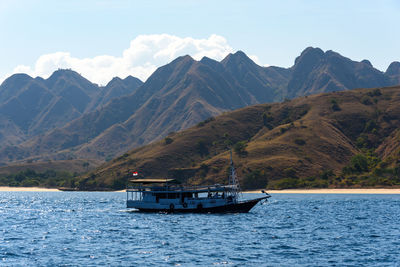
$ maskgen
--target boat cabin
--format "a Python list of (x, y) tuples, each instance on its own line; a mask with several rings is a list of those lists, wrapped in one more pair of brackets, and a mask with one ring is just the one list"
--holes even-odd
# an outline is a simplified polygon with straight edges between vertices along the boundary
[(128, 207), (146, 207), (150, 208), (156, 206), (162, 207), (166, 209), (185, 208), (201, 208), (207, 206), (218, 204), (235, 203), (237, 198), (236, 195), (236, 190), (231, 186), (223, 186), (219, 185), (207, 186), (200, 186), (184, 187), (177, 180), (173, 179), (160, 178), (158, 179), (134, 179), (130, 181), (130, 185), (127, 189), (127, 199)]

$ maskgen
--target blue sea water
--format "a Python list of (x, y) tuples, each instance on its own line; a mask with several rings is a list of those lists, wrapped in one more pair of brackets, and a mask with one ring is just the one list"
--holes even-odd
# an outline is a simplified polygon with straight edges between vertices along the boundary
[(124, 266), (212, 266), (216, 265), (239, 266), (400, 266), (400, 195), (340, 195), (274, 194), (267, 205), (258, 205), (248, 214), (173, 214), (128, 212), (125, 208), (125, 193), (77, 192), (0, 192), (0, 266), (97, 266), (101, 265)]

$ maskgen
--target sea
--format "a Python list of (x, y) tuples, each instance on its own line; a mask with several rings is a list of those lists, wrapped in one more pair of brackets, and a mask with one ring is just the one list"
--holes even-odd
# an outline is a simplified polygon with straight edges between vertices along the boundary
[[(302, 194), (273, 194), (268, 203), (255, 206), (249, 213), (239, 214), (184, 214), (142, 213), (125, 208), (126, 194), (119, 192), (0, 192), (0, 266), (400, 266), (400, 195)], [(257, 194), (244, 194), (245, 198), (257, 197)]]

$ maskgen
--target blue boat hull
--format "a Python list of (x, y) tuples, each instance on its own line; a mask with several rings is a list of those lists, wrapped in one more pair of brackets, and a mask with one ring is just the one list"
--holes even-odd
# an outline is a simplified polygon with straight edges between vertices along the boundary
[(269, 197), (262, 197), (255, 199), (242, 201), (237, 203), (213, 207), (189, 209), (190, 208), (182, 209), (147, 209), (139, 208), (139, 211), (144, 212), (155, 212), (178, 213), (246, 213), (250, 211), (258, 202), (264, 199), (266, 199)]

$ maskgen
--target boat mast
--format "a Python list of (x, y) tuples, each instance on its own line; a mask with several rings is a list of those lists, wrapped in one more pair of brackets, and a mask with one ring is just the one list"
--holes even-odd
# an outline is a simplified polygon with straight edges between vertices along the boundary
[(240, 186), (240, 185), (237, 178), (235, 169), (232, 156), (232, 150), (230, 149), (231, 167), (231, 173), (229, 181), (229, 183), (232, 189), (232, 193), (236, 200), (238, 198), (241, 191)]

